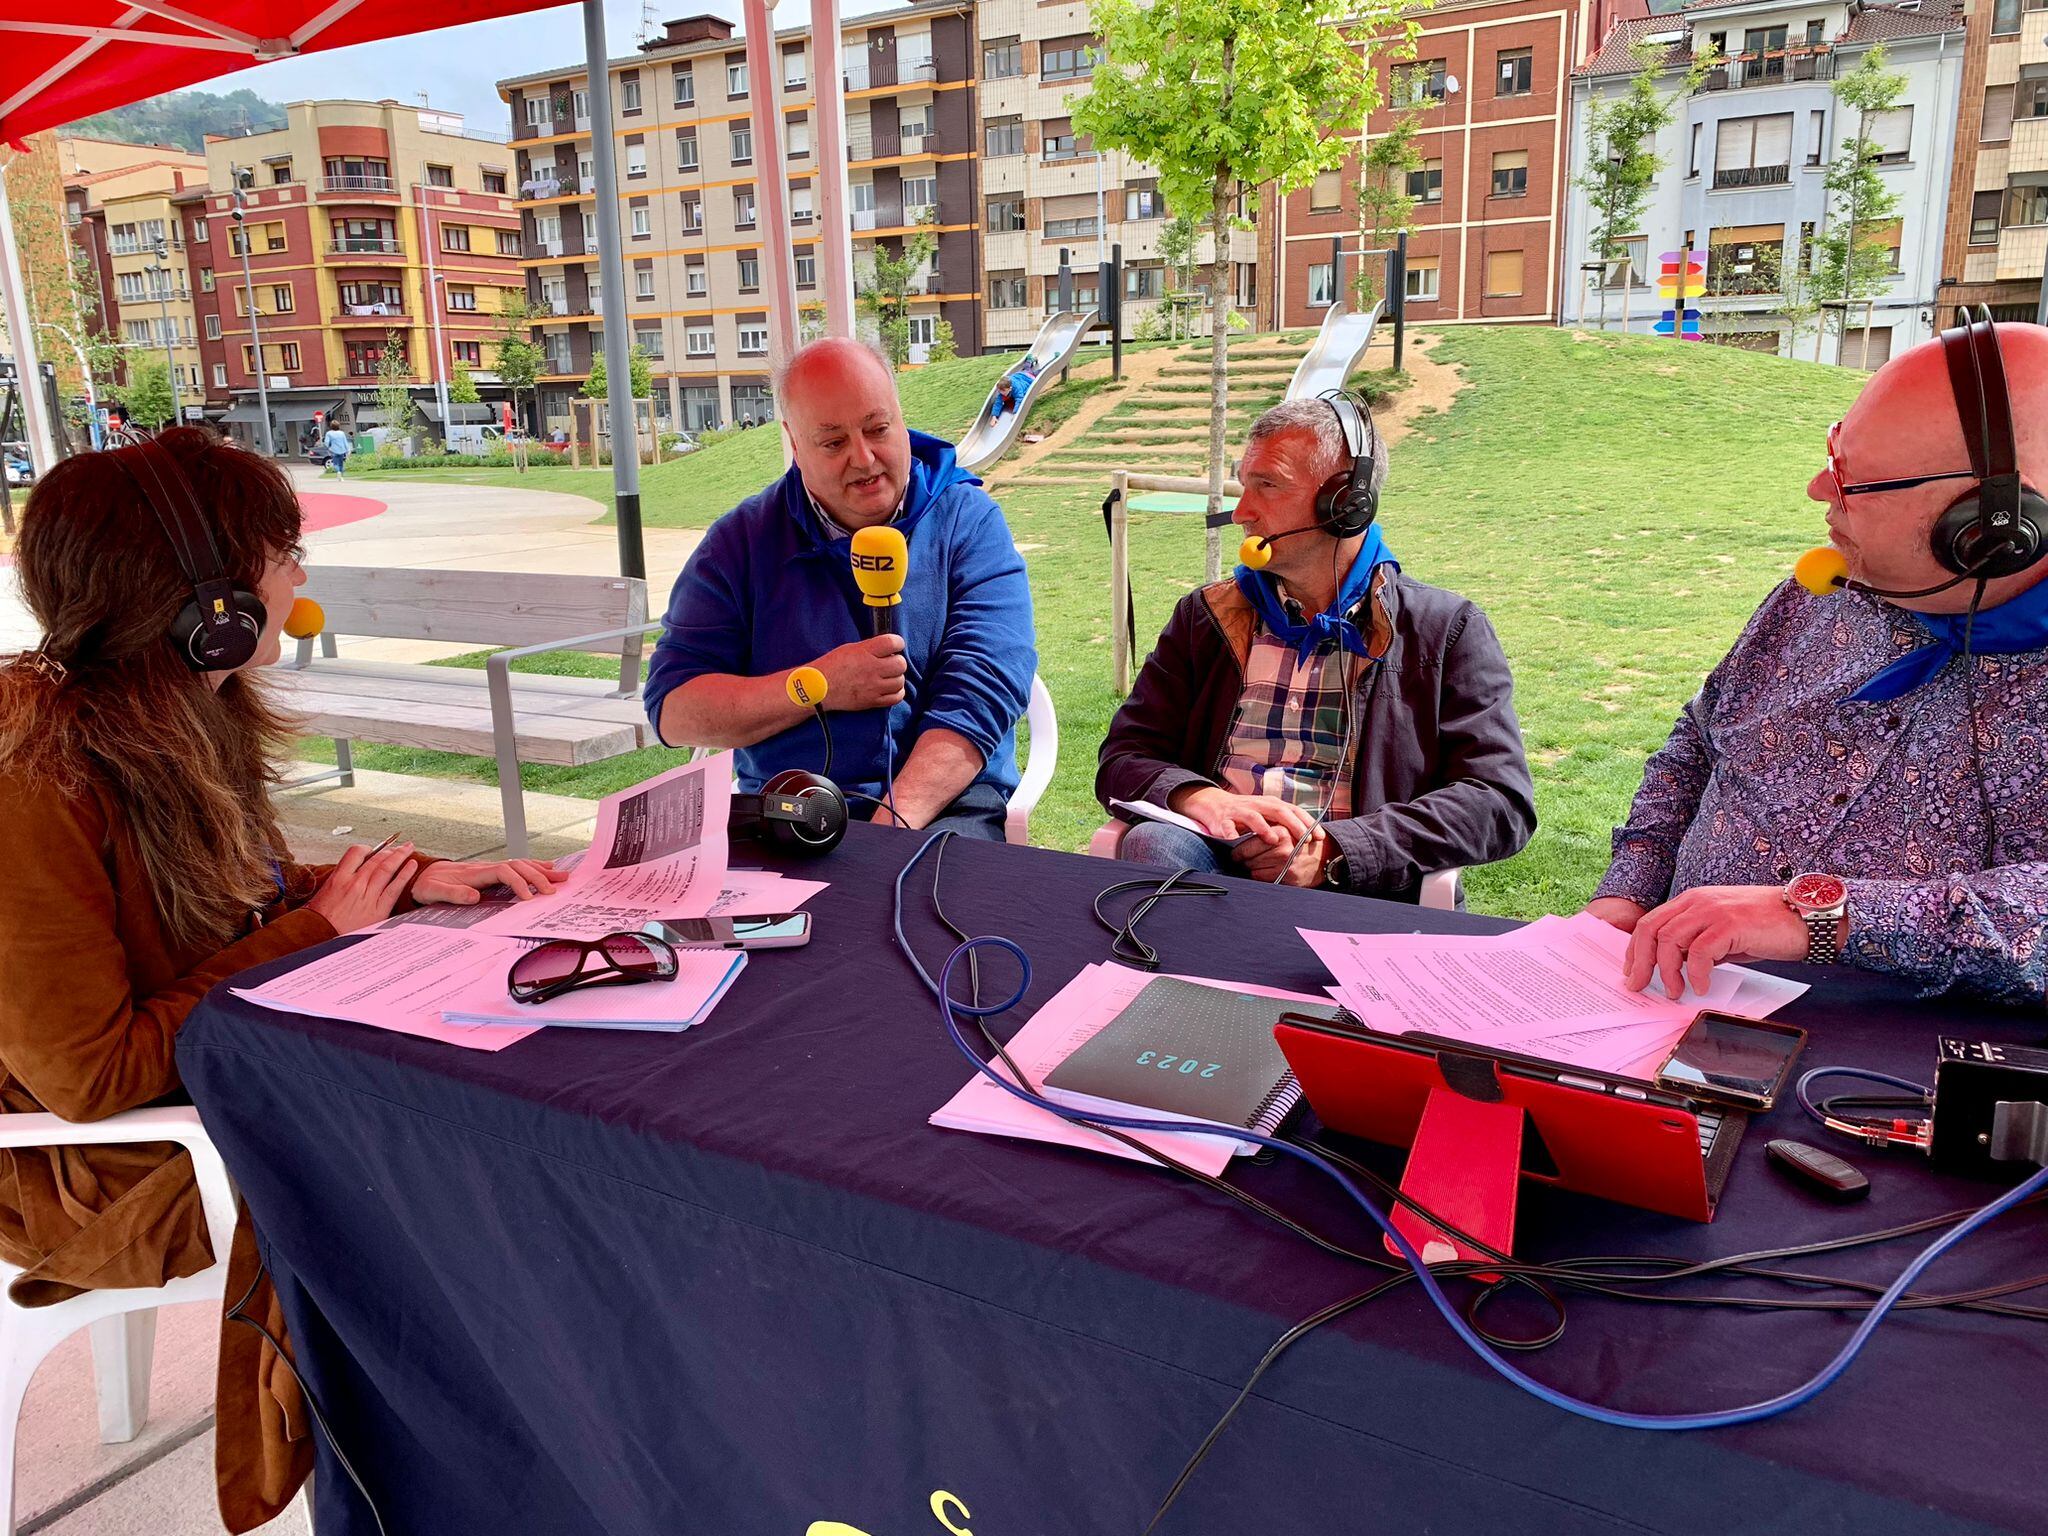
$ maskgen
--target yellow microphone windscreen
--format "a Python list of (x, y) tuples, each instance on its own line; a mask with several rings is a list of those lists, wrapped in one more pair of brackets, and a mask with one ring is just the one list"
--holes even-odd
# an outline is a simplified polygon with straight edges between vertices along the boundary
[(1797, 560), (1793, 569), (1793, 578), (1814, 595), (1826, 595), (1840, 588), (1847, 578), (1847, 562), (1841, 552), (1832, 546), (1822, 546), (1808, 551)]
[(1271, 546), (1262, 538), (1255, 536), (1249, 536), (1241, 543), (1238, 557), (1241, 564), (1250, 570), (1262, 570), (1270, 563), (1272, 556)]
[(324, 611), (318, 603), (309, 598), (300, 597), (294, 600), (283, 627), (285, 634), (295, 639), (303, 639), (319, 635), (324, 628)]
[(816, 708), (821, 706), (828, 693), (828, 684), (825, 675), (817, 668), (806, 666), (794, 669), (786, 678), (786, 692), (792, 703), (801, 708)]
[(898, 604), (907, 575), (907, 543), (900, 530), (889, 526), (873, 526), (856, 530), (851, 539), (851, 563), (854, 576), (868, 606), (883, 607)]

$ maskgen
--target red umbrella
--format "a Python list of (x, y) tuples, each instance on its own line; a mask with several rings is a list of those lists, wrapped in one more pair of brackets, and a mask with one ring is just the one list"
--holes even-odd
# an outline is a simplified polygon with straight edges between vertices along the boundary
[(18, 144), (31, 133), (277, 59), (546, 8), (563, 0), (193, 0), (183, 5), (156, 0), (0, 0), (0, 133), (0, 141)]

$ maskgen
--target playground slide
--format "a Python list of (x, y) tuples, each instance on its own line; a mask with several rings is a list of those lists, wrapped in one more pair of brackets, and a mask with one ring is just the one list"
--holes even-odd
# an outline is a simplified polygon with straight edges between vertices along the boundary
[(1058, 372), (1080, 340), (1097, 323), (1095, 311), (1060, 311), (1051, 316), (1041, 328), (1028, 353), (1040, 363), (1038, 373), (1016, 409), (1006, 411), (999, 419), (992, 415), (997, 396), (993, 387), (975, 422), (956, 444), (956, 459), (962, 468), (976, 473), (992, 465), (1008, 451), (1021, 430), (1031, 402), (1047, 379)]
[(1329, 308), (1316, 340), (1295, 371), (1285, 396), (1289, 400), (1314, 398), (1330, 390), (1341, 389), (1369, 345), (1384, 305), (1376, 304), (1364, 314), (1354, 313), (1341, 303)]

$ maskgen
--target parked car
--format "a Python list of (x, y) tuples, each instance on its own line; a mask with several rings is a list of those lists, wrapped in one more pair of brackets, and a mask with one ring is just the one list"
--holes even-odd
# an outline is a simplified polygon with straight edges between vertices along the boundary
[(34, 481), (33, 467), (25, 454), (19, 453), (10, 447), (6, 453), (5, 462), (6, 483), (11, 486), (28, 486)]

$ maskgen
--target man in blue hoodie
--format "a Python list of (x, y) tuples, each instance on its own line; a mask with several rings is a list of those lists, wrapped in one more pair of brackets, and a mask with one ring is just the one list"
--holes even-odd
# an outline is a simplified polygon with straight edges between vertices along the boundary
[[(1008, 797), (1018, 783), (1014, 725), (1025, 710), (1036, 665), (1029, 581), (999, 507), (955, 461), (950, 444), (906, 429), (890, 369), (872, 349), (846, 338), (827, 338), (798, 349), (781, 372), (775, 392), (796, 463), (783, 477), (712, 524), (677, 581), (644, 691), (650, 719), (665, 744), (736, 747), (740, 788), (751, 792), (784, 768), (818, 769), (825, 750), (811, 712), (791, 703), (784, 689), (790, 671), (809, 664), (824, 672), (832, 721), (833, 777), (877, 823), (945, 827), (1001, 841)], [(877, 525), (894, 525), (908, 541), (909, 561), (898, 635), (873, 636), (849, 560), (852, 533)], [(895, 813), (874, 804), (892, 797)]]

